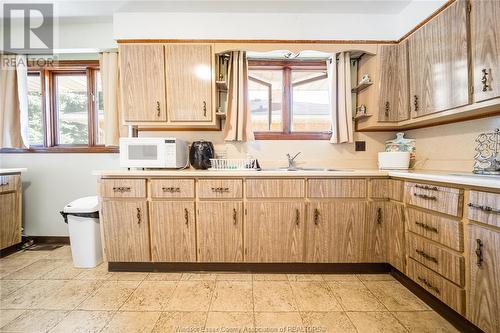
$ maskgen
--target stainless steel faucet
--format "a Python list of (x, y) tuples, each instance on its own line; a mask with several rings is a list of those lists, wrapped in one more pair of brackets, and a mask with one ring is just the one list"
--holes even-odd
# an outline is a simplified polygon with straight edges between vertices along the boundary
[(286, 155), (288, 160), (288, 168), (294, 168), (294, 166), (295, 162), (294, 162), (297, 156), (301, 154), (301, 152), (297, 152), (299, 153), (295, 154), (292, 158), (291, 155), (287, 153)]

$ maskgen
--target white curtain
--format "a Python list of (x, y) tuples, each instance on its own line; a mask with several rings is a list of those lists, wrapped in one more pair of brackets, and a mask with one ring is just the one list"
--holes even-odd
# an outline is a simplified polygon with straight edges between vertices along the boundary
[(228, 87), (227, 110), (224, 132), (224, 141), (251, 141), (255, 139), (251, 129), (250, 118), (250, 114), (248, 106), (248, 95), (247, 91), (248, 85), (248, 64), (245, 51), (232, 51), (230, 55), (228, 74)]
[(329, 90), (329, 94), (332, 122), (332, 135), (330, 141), (332, 143), (353, 143), (353, 137), (352, 102), (351, 87), (350, 52), (342, 52), (337, 55), (338, 60), (335, 59), (335, 56), (327, 61), (327, 70)]
[[(29, 146), (27, 133), (28, 129), (27, 112), (27, 81), (26, 60), (26, 56), (4, 55), (0, 55), (0, 148), (26, 148)], [(20, 63), (18, 67), (16, 63)], [(24, 59), (24, 64), (21, 63)]]
[(119, 60), (118, 53), (114, 52), (102, 52), (99, 56), (101, 80), (102, 82), (104, 109), (104, 142), (105, 146), (119, 146), (120, 130), (120, 95), (119, 72)]

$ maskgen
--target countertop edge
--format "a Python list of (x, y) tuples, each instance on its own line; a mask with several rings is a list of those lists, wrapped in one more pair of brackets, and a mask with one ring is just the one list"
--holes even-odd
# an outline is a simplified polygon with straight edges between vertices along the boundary
[(25, 168), (7, 168), (1, 169), (0, 167), (0, 175), (16, 174), (20, 174), (27, 171), (29, 169)]

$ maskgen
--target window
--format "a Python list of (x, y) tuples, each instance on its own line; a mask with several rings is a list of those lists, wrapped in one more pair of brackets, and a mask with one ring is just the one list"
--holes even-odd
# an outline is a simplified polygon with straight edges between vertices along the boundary
[(104, 147), (104, 120), (102, 91), (100, 73), (97, 61), (59, 61), (52, 66), (44, 67), (30, 66), (28, 70), (28, 106), (29, 126), (28, 131), (30, 142), (30, 152), (44, 151), (51, 152), (116, 152), (117, 149)]
[(265, 60), (249, 60), (249, 76), (248, 91), (249, 107), (251, 114), (251, 125), (257, 139), (329, 139), (331, 135), (331, 122), (326, 64), (324, 60), (315, 61)]

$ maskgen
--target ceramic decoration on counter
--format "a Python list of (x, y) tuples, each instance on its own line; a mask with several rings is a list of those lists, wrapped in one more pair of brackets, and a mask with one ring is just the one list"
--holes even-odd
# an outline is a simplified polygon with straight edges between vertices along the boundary
[(406, 133), (400, 132), (396, 134), (396, 138), (392, 140), (385, 141), (385, 152), (410, 152), (410, 163), (409, 167), (412, 169), (415, 163), (416, 153), (416, 139), (410, 139), (404, 138), (405, 134)]

